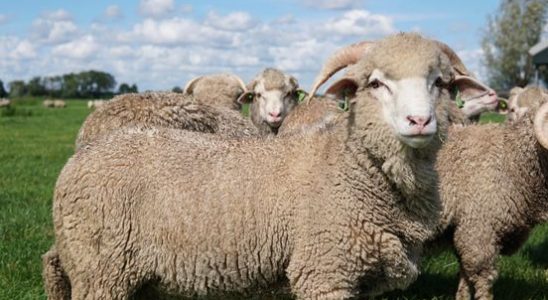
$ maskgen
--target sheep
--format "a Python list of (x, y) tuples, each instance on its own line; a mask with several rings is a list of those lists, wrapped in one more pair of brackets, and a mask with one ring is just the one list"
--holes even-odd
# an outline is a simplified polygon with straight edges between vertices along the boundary
[(3, 107), (9, 107), (11, 104), (11, 100), (9, 99), (4, 98), (0, 99), (0, 108)]
[(187, 83), (184, 89), (184, 94), (193, 96), (198, 102), (217, 107), (223, 107), (228, 109), (241, 110), (241, 104), (237, 101), (242, 94), (246, 91), (246, 85), (237, 75), (222, 73), (201, 76), (194, 78)]
[(104, 100), (89, 100), (87, 103), (88, 110), (89, 109), (95, 109), (103, 105), (108, 101)]
[(238, 103), (250, 103), (250, 113), (252, 122), (257, 126), (261, 135), (275, 135), (286, 116), (298, 102), (299, 98), (299, 94), (304, 92), (299, 87), (297, 79), (292, 76), (285, 74), (281, 71), (273, 68), (266, 68), (255, 77), (247, 86), (247, 91), (238, 98)]
[(306, 132), (329, 130), (336, 122), (337, 117), (345, 108), (345, 101), (338, 101), (333, 95), (328, 95), (325, 97), (320, 98), (316, 97), (317, 101), (313, 101), (309, 103), (302, 103), (296, 106), (288, 115), (280, 127), (277, 136), (290, 136)]
[(53, 100), (53, 107), (56, 108), (65, 108), (66, 106), (66, 102), (63, 100)]
[[(389, 290), (405, 288), (418, 277), (417, 263), (422, 243), (434, 234), (440, 208), (436, 188), (435, 157), (447, 130), (447, 114), (442, 107), (451, 93), (445, 86), (454, 75), (448, 58), (435, 43), (418, 35), (401, 33), (373, 43), (368, 54), (359, 60), (364, 80), (344, 77), (331, 88), (336, 96), (344, 91), (348, 98), (349, 109), (341, 114), (331, 129), (299, 137), (228, 139), (219, 136), (167, 128), (147, 129), (123, 129), (102, 137), (89, 147), (83, 147), (67, 162), (56, 183), (53, 207), (55, 243), (52, 249), (70, 283), (72, 299), (97, 298), (128, 299), (141, 286), (154, 287), (166, 293), (200, 295), (225, 291), (246, 292), (271, 285), (287, 275), (292, 292), (300, 299), (340, 299), (355, 296), (360, 292), (373, 295)], [(59, 276), (45, 278), (45, 287), (58, 286)], [(388, 93), (387, 85), (396, 92)], [(404, 57), (407, 64), (399, 63)]]
[(529, 87), (524, 88), (516, 87), (510, 91), (510, 95), (508, 103), (508, 110), (507, 119), (510, 123), (518, 120), (522, 118), (529, 108), (538, 106), (541, 101), (548, 98), (548, 95), (545, 90), (539, 87), (534, 87)]
[(256, 128), (236, 111), (208, 106), (204, 104), (196, 103), (192, 97), (176, 93), (151, 92), (140, 94), (123, 94), (116, 97), (98, 108), (88, 116), (79, 131), (76, 141), (76, 148), (78, 149), (103, 135), (111, 132), (122, 127), (138, 127), (142, 128), (163, 127), (189, 130), (207, 133), (216, 133), (228, 136), (249, 136), (258, 135)]
[(453, 245), (460, 260), (460, 279), (456, 299), (463, 299), (493, 299), (492, 286), (497, 276), (495, 261), (499, 254), (512, 254), (522, 245), (534, 225), (548, 221), (548, 140), (546, 131), (548, 104), (546, 100), (541, 98), (545, 103), (541, 108), (535, 107), (530, 108), (529, 114), (514, 123), (491, 124), (479, 126), (475, 125), (453, 129), (438, 156), (436, 168), (439, 174), (439, 192), (443, 206), (442, 216), (439, 231), (453, 233)]
[(52, 100), (44, 100), (42, 104), (43, 104), (43, 106), (47, 108), (51, 108), (54, 107), (54, 101)]

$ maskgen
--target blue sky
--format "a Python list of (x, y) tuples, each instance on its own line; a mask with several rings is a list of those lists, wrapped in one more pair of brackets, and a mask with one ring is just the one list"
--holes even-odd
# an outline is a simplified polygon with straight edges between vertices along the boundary
[(480, 40), (489, 15), (498, 9), (499, 1), (492, 0), (474, 1), (441, 1), (305, 0), (253, 1), (249, 0), (217, 1), (144, 0), (136, 1), (108, 1), (18, 0), (3, 1), (0, 13), (0, 78), (5, 83), (17, 79), (27, 80), (34, 76), (54, 75), (91, 69), (104, 70), (114, 75), (118, 82), (136, 83), (140, 89), (167, 90), (176, 85), (182, 86), (194, 76), (219, 72), (233, 72), (248, 81), (265, 67), (276, 67), (296, 76), (303, 87), (308, 88), (326, 57), (338, 48), (357, 41), (376, 39), (400, 31), (416, 31), (449, 44), (461, 57), (467, 66), (481, 78), (482, 74)]

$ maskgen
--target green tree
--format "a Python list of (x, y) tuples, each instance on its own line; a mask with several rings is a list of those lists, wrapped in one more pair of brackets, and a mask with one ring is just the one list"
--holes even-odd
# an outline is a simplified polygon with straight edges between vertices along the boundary
[[(488, 19), (488, 27), (482, 38), (482, 46), (484, 53), (484, 61), (490, 86), (498, 90), (508, 90), (515, 86), (525, 86), (534, 79), (535, 69), (528, 51), (531, 47), (539, 42), (545, 22), (548, 0), (502, 0), (499, 8), (495, 14)], [(544, 72), (540, 74), (542, 79), (546, 80), (548, 73)]]
[(24, 81), (20, 80), (13, 80), (15, 81), (11, 81), (8, 85), (9, 85), (10, 92), (9, 93), (10, 97), (19, 97), (23, 96), (27, 94), (27, 87)]
[(120, 84), (118, 91), (118, 94), (123, 94), (130, 93), (130, 87), (127, 83), (124, 83)]
[(8, 94), (4, 87), (3, 81), (1, 79), (0, 82), (0, 98), (5, 98)]
[(38, 77), (34, 77), (27, 83), (28, 94), (32, 96), (41, 96), (46, 95), (46, 89), (43, 81), (41, 77), (37, 76)]
[(138, 88), (136, 84), (134, 82), (130, 88), (130, 92), (133, 93), (138, 93)]
[(172, 92), (177, 93), (183, 93), (183, 90), (178, 86), (176, 86), (172, 88)]

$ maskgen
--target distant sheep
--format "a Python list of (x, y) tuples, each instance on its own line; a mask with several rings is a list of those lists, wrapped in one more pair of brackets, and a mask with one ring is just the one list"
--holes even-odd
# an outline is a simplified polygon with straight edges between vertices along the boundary
[[(171, 294), (203, 295), (224, 292), (250, 291), (275, 284), (287, 275), (292, 292), (299, 299), (344, 299), (358, 296), (360, 290), (367, 296), (394, 289), (404, 289), (418, 277), (418, 259), (423, 242), (434, 234), (440, 208), (436, 190), (435, 157), (448, 126), (446, 112), (437, 107), (450, 99), (449, 91), (442, 83), (449, 82), (453, 71), (447, 57), (432, 41), (415, 34), (397, 34), (379, 41), (357, 62), (362, 68), (361, 81), (344, 77), (331, 89), (335, 95), (347, 92), (349, 108), (331, 129), (296, 138), (290, 137), (233, 140), (188, 131), (160, 128), (151, 130), (133, 129), (121, 130), (102, 137), (91, 147), (84, 147), (69, 160), (61, 172), (55, 188), (53, 208), (55, 231), (54, 259), (46, 259), (44, 263), (59, 262), (58, 267), (44, 267), (66, 276), (45, 277), (45, 287), (62, 286), (54, 280), (69, 280), (73, 300), (89, 298), (108, 299), (127, 299), (144, 286)], [(395, 93), (386, 93), (386, 85), (396, 86)]]
[(56, 108), (65, 108), (66, 106), (66, 102), (63, 100), (54, 100), (53, 103), (53, 107)]
[(103, 135), (124, 127), (153, 128), (157, 127), (181, 129), (209, 133), (217, 133), (224, 136), (252, 136), (258, 134), (256, 129), (250, 121), (242, 117), (239, 112), (227, 109), (212, 107), (208, 105), (197, 103), (191, 96), (176, 93), (150, 92), (139, 94), (125, 94), (117, 96), (97, 109), (89, 115), (80, 129), (76, 142), (77, 149), (89, 143)]
[(2, 98), (4, 99), (0, 99), (0, 108), (5, 107), (9, 107), (11, 104), (11, 100), (9, 99)]
[(237, 110), (241, 110), (241, 105), (238, 101), (239, 97), (246, 91), (246, 85), (239, 77), (233, 74), (228, 74), (222, 73), (220, 74), (215, 74), (200, 76), (189, 81), (185, 87), (184, 94), (193, 96), (195, 100), (201, 103), (207, 104), (211, 106)]
[(44, 100), (43, 103), (42, 103), (44, 107), (49, 108), (53, 108), (54, 106), (54, 101), (52, 100)]
[(508, 107), (509, 111), (507, 115), (508, 121), (512, 122), (521, 119), (530, 108), (534, 109), (539, 107), (540, 103), (548, 99), (548, 94), (546, 90), (542, 88), (538, 87), (528, 87), (524, 88), (516, 87), (510, 91), (510, 95), (508, 103)]
[(279, 128), (287, 115), (298, 103), (300, 90), (298, 82), (294, 77), (286, 74), (279, 70), (272, 68), (266, 68), (253, 79), (247, 86), (247, 91), (237, 100), (241, 103), (250, 103), (250, 113), (252, 122), (259, 130), (260, 134), (264, 135), (277, 134)]
[[(439, 173), (440, 183), (440, 196), (443, 206), (440, 232), (447, 230), (453, 233), (453, 244), (458, 256), (461, 267), (457, 299), (470, 299), (470, 295), (477, 300), (493, 299), (492, 286), (497, 277), (496, 259), (499, 254), (511, 254), (518, 250), (526, 239), (531, 229), (537, 224), (548, 221), (548, 121), (548, 102), (540, 108), (532, 106), (521, 119), (511, 123), (480, 125), (470, 125), (466, 127), (453, 129), (438, 156), (436, 167)], [(547, 102), (541, 96), (535, 103)]]
[(90, 109), (96, 109), (101, 106), (105, 104), (108, 101), (104, 100), (89, 100), (87, 103), (87, 107)]

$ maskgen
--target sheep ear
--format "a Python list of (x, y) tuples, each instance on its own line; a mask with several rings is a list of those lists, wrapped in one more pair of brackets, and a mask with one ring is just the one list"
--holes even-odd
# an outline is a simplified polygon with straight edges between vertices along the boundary
[(548, 149), (548, 102), (546, 102), (538, 109), (536, 114), (534, 118), (534, 131), (538, 141), (544, 149)]
[(254, 98), (254, 93), (249, 91), (241, 94), (237, 101), (239, 104), (252, 103)]
[(478, 98), (486, 95), (495, 96), (496, 94), (494, 90), (484, 84), (480, 81), (470, 76), (462, 75), (457, 75), (452, 83), (454, 88), (458, 90), (461, 98), (465, 101), (468, 99)]
[(194, 87), (197, 82), (203, 78), (203, 76), (199, 76), (190, 80), (186, 85), (184, 89), (183, 93), (187, 95), (191, 95), (193, 92)]
[(358, 88), (358, 84), (354, 79), (348, 78), (342, 78), (334, 83), (326, 90), (325, 94), (329, 94), (333, 95), (338, 99), (346, 99), (354, 97), (356, 92)]

